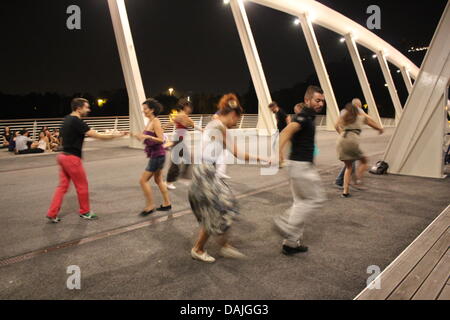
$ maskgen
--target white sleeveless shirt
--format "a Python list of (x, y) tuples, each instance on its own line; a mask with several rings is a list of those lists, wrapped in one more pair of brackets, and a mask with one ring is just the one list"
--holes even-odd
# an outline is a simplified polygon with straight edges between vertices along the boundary
[(202, 135), (202, 163), (215, 164), (224, 151), (224, 146), (223, 141), (224, 137), (221, 129), (225, 127), (220, 120), (212, 120), (206, 127)]

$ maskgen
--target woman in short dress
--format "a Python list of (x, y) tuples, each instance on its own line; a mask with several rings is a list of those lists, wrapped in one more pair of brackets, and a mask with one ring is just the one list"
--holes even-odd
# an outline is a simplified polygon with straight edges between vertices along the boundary
[[(140, 180), (140, 184), (146, 199), (146, 206), (141, 213), (142, 216), (147, 216), (157, 211), (170, 211), (172, 208), (167, 188), (162, 177), (162, 171), (165, 161), (165, 151), (163, 147), (164, 139), (164, 135), (160, 121), (157, 117), (163, 109), (162, 105), (155, 99), (148, 99), (143, 104), (143, 113), (149, 120), (144, 132), (141, 134), (131, 134), (131, 136), (143, 141), (145, 145), (145, 151), (149, 160), (148, 164)], [(159, 188), (163, 197), (163, 203), (157, 210), (155, 207), (151, 188), (148, 182), (153, 176), (155, 181), (155, 182)]]
[(216, 260), (208, 254), (204, 247), (210, 236), (217, 236), (218, 243), (221, 247), (220, 255), (226, 258), (244, 258), (245, 256), (236, 249), (232, 247), (228, 239), (229, 230), (235, 217), (239, 214), (237, 201), (230, 188), (218, 172), (216, 167), (217, 163), (226, 148), (235, 156), (247, 160), (254, 160), (261, 161), (261, 159), (239, 151), (226, 132), (237, 124), (243, 111), (235, 94), (227, 94), (220, 99), (218, 117), (207, 125), (202, 136), (202, 162), (194, 166), (192, 183), (189, 190), (189, 201), (194, 214), (200, 225), (200, 229), (197, 241), (191, 251), (192, 258), (203, 262), (212, 263)]
[(363, 125), (368, 125), (383, 134), (383, 129), (377, 125), (373, 119), (363, 112), (353, 103), (348, 103), (341, 115), (335, 127), (340, 136), (338, 140), (337, 149), (339, 160), (344, 162), (346, 167), (344, 178), (344, 189), (342, 197), (346, 198), (350, 197), (349, 188), (353, 169), (352, 168), (353, 161), (360, 161), (361, 163), (356, 172), (357, 184), (361, 184), (363, 176), (367, 168), (367, 158), (360, 148), (360, 133), (361, 135)]

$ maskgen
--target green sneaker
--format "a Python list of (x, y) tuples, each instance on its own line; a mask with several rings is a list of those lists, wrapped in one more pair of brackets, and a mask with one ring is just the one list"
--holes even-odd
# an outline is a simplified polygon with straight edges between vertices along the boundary
[(80, 217), (85, 219), (88, 220), (93, 220), (98, 219), (98, 217), (95, 213), (91, 211), (91, 212), (81, 215), (80, 216)]

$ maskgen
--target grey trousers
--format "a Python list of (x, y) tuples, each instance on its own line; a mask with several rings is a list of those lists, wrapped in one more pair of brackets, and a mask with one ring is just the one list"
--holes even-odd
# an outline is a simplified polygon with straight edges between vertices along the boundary
[(293, 206), (280, 216), (275, 218), (275, 223), (278, 228), (285, 237), (283, 244), (294, 248), (303, 243), (305, 223), (310, 215), (320, 208), (326, 200), (326, 195), (322, 187), (320, 176), (312, 163), (305, 162), (289, 161), (289, 174), (292, 194), (293, 194)]

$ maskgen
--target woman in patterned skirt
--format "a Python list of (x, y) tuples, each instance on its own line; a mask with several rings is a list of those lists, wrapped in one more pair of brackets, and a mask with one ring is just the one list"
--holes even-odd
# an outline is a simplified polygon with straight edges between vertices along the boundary
[(260, 157), (254, 157), (246, 153), (240, 153), (228, 135), (227, 131), (238, 123), (243, 111), (235, 94), (227, 94), (220, 99), (218, 106), (218, 117), (207, 125), (202, 136), (202, 163), (193, 167), (193, 179), (189, 191), (189, 201), (194, 214), (200, 225), (200, 229), (197, 241), (190, 253), (193, 259), (212, 264), (216, 260), (208, 254), (204, 247), (210, 236), (217, 236), (218, 243), (221, 247), (220, 255), (226, 258), (244, 258), (245, 256), (236, 249), (231, 246), (228, 240), (229, 229), (235, 217), (239, 214), (237, 201), (230, 188), (216, 170), (216, 166), (226, 148), (235, 156), (247, 160), (254, 160), (261, 161)]

